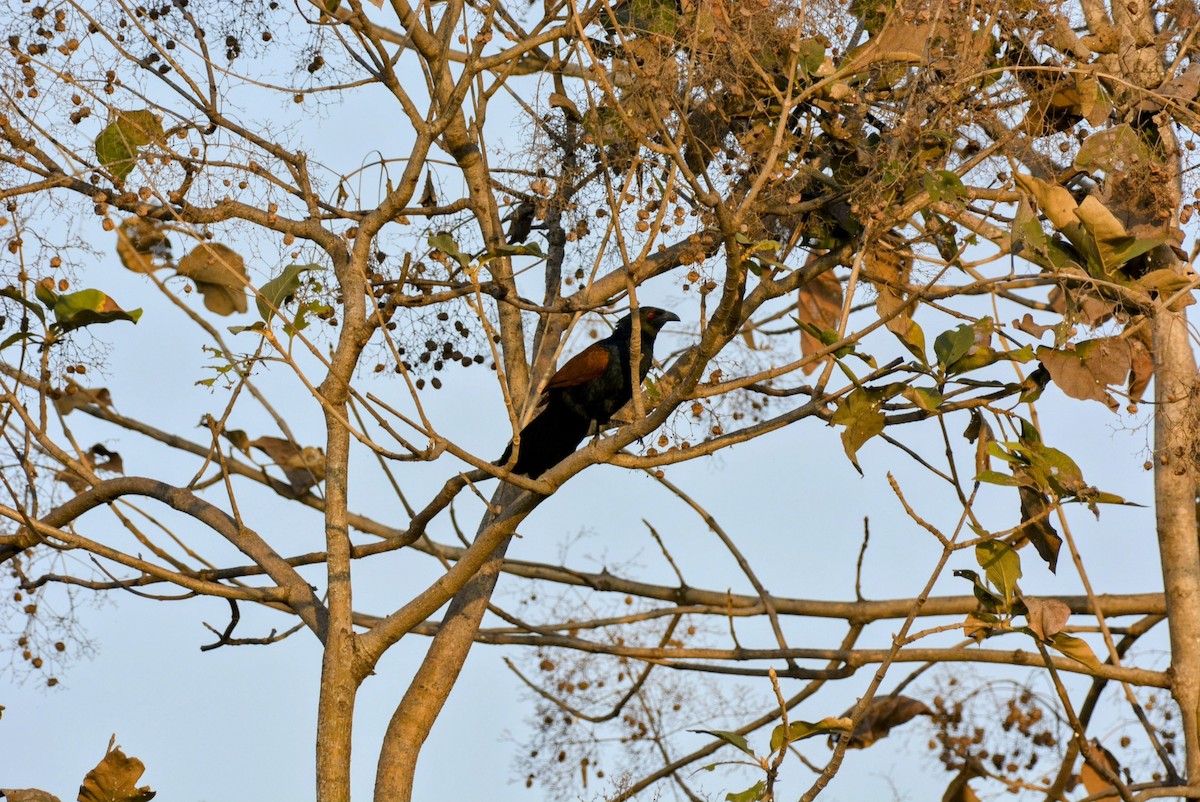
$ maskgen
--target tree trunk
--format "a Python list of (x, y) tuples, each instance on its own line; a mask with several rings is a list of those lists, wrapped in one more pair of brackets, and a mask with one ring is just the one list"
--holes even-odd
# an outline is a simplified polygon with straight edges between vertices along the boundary
[(1196, 505), (1197, 484), (1196, 451), (1199, 441), (1197, 430), (1197, 369), (1189, 341), (1185, 314), (1163, 310), (1154, 318), (1155, 390), (1155, 494), (1157, 530), (1164, 581), (1171, 647), (1172, 695), (1180, 707), (1186, 747), (1186, 780), (1190, 785), (1200, 783), (1200, 591), (1200, 541), (1198, 535)]
[[(512, 534), (511, 530), (495, 549), (480, 569), (453, 598), (423, 662), (391, 719), (385, 735), (378, 764), (374, 797), (377, 802), (409, 802), (412, 798), (412, 789), (419, 752), (457, 679), (473, 642), (495, 586)], [(501, 509), (522, 491), (503, 482), (491, 499), (492, 510)], [(479, 528), (480, 533), (494, 522), (496, 513), (487, 512)], [(510, 525), (514, 529), (518, 521), (513, 520)]]

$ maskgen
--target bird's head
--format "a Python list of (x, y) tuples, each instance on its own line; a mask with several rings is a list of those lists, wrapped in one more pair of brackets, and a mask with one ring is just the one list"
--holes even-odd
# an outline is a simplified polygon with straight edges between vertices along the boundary
[[(665, 323), (681, 321), (679, 317), (672, 312), (656, 307), (645, 306), (639, 308), (640, 330), (643, 335), (655, 336)], [(631, 332), (633, 327), (632, 315), (627, 315), (618, 322), (616, 326), (617, 331)]]

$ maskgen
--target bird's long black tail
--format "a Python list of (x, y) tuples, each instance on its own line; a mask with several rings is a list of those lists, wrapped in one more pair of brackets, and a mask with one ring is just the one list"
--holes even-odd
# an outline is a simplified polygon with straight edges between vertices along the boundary
[[(552, 398), (544, 410), (522, 430), (517, 459), (512, 471), (535, 479), (572, 453), (587, 435), (590, 428), (590, 420), (573, 411), (557, 399)], [(510, 442), (498, 464), (504, 464), (511, 455), (513, 446)]]

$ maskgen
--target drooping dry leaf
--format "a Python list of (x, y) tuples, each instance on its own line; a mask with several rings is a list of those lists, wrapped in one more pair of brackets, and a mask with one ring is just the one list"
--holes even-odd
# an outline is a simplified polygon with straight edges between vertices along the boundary
[(426, 179), (422, 193), (418, 202), (423, 208), (435, 208), (438, 204), (437, 194), (432, 179), (431, 171), (426, 173)]
[(1026, 606), (1028, 623), (1029, 627), (1039, 639), (1045, 641), (1052, 638), (1061, 631), (1071, 616), (1070, 606), (1058, 599), (1044, 599), (1025, 595), (1022, 599)]
[(1140, 402), (1144, 392), (1154, 373), (1154, 362), (1152, 350), (1152, 342), (1148, 327), (1142, 326), (1133, 336), (1126, 338), (1130, 347), (1131, 363), (1128, 384), (1128, 392), (1131, 403), (1136, 404)]
[[(91, 447), (89, 453), (94, 469), (115, 473), (124, 474), (123, 461), (119, 453), (114, 451), (109, 450), (101, 444), (96, 444)], [(96, 458), (103, 458), (101, 461)]]
[(301, 447), (283, 438), (269, 437), (260, 437), (248, 443), (248, 447), (258, 448), (268, 455), (271, 460), (283, 470), (295, 492), (300, 495), (325, 478), (325, 457), (322, 449), (311, 446)]
[(112, 407), (111, 394), (107, 388), (85, 388), (72, 381), (68, 381), (67, 387), (54, 399), (55, 408), (61, 415), (66, 415), (77, 408), (91, 404), (106, 407)]
[(902, 725), (919, 715), (932, 715), (932, 711), (924, 702), (904, 696), (893, 696), (875, 700), (870, 704), (849, 738), (848, 747), (858, 749), (867, 748), (877, 741), (887, 736), (892, 728)]
[(145, 766), (138, 758), (126, 756), (119, 747), (113, 747), (110, 741), (109, 751), (96, 767), (87, 774), (80, 788), (78, 798), (79, 802), (147, 802), (155, 797), (156, 793), (147, 786), (136, 787), (136, 783), (145, 771)]
[[(1109, 789), (1111, 785), (1093, 766), (1085, 761), (1081, 768), (1079, 778), (1090, 796)], [(1098, 740), (1093, 739), (1091, 743), (1094, 756), (1101, 764), (1116, 776), (1120, 769), (1120, 765), (1113, 754), (1101, 745)]]
[(202, 243), (180, 260), (177, 269), (178, 274), (192, 280), (203, 297), (206, 308), (219, 315), (229, 315), (235, 312), (243, 313), (247, 310), (248, 304), (245, 290), (248, 280), (242, 257), (226, 245), (215, 243)]
[(991, 466), (989, 452), (991, 444), (995, 439), (992, 429), (978, 409), (972, 409), (970, 413), (970, 420), (968, 426), (964, 432), (964, 436), (970, 443), (974, 443), (976, 447), (975, 454), (975, 476), (989, 470)]
[(1064, 393), (1072, 398), (1098, 400), (1115, 411), (1119, 404), (1106, 392), (1109, 385), (1124, 384), (1131, 368), (1131, 351), (1128, 342), (1119, 338), (1101, 338), (1078, 343), (1073, 348), (1060, 350), (1042, 346), (1037, 349), (1037, 355), (1050, 374), (1053, 381)]
[(247, 434), (244, 430), (230, 430), (226, 429), (220, 433), (236, 448), (249, 455), (250, 441)]
[[(839, 322), (843, 303), (843, 295), (841, 283), (831, 270), (822, 273), (801, 287), (797, 294), (797, 315), (800, 322), (810, 324), (822, 330), (836, 330)], [(825, 345), (808, 331), (803, 331), (801, 338), (802, 354), (808, 356), (817, 352)], [(803, 370), (806, 375), (815, 371), (819, 365), (815, 362), (805, 366)]]
[(118, 256), (125, 267), (134, 272), (147, 274), (172, 265), (171, 244), (158, 223), (145, 218), (131, 217), (122, 222), (117, 231), (118, 239), (116, 248)]
[[(1022, 523), (1017, 530), (1018, 546), (1020, 540), (1025, 539), (1032, 543), (1039, 554), (1047, 563), (1050, 570), (1056, 572), (1057, 557), (1063, 541), (1048, 520), (1051, 505), (1040, 492), (1022, 483), (1018, 489), (1020, 500)], [(1023, 472), (1018, 469), (1014, 471), (1014, 477), (1019, 479), (1028, 478), (1022, 476)]]
[(912, 257), (903, 256), (895, 251), (881, 247), (871, 249), (863, 257), (863, 273), (877, 291), (876, 308), (880, 317), (886, 319), (885, 326), (902, 341), (909, 350), (920, 358), (924, 359), (924, 335), (920, 327), (912, 319), (913, 308), (909, 305), (908, 285), (912, 264)]
[(989, 614), (987, 619), (975, 613), (969, 613), (962, 624), (964, 637), (970, 638), (978, 643), (985, 639), (995, 626), (995, 620), (988, 620), (988, 618), (995, 618)]
[(40, 789), (0, 789), (0, 795), (10, 802), (61, 802), (61, 800), (56, 796)]

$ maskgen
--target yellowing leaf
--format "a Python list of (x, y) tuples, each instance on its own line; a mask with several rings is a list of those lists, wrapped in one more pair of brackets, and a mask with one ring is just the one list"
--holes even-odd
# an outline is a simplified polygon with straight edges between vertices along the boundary
[[(786, 730), (786, 743), (792, 743), (818, 735), (850, 731), (853, 721), (849, 718), (827, 717), (817, 722), (797, 721), (789, 721)], [(784, 744), (784, 724), (775, 726), (770, 741), (770, 750), (774, 752), (779, 750)]]
[(114, 121), (104, 128), (95, 140), (97, 159), (119, 181), (123, 181), (134, 168), (139, 148), (162, 139), (164, 134), (161, 117), (148, 110), (125, 112), (119, 110)]
[(1022, 576), (1020, 558), (1015, 549), (1002, 541), (991, 540), (979, 543), (975, 550), (977, 562), (983, 568), (988, 579), (996, 589), (1000, 591), (1007, 603), (1011, 603), (1016, 593), (1017, 582)]
[(734, 746), (751, 757), (758, 757), (750, 747), (745, 737), (735, 732), (716, 730), (691, 730), (691, 732), (712, 735)]
[(1017, 173), (1013, 177), (1017, 184), (1032, 196), (1038, 207), (1055, 228), (1065, 232), (1066, 228), (1079, 222), (1075, 216), (1077, 205), (1069, 191), (1060, 186), (1043, 181), (1033, 176)]
[(219, 315), (227, 315), (245, 312), (248, 307), (245, 290), (248, 279), (242, 257), (224, 244), (206, 242), (199, 245), (180, 260), (177, 270), (178, 274), (192, 280), (203, 297), (206, 308)]
[(880, 408), (883, 400), (866, 388), (857, 388), (844, 398), (837, 401), (838, 407), (830, 419), (832, 424), (844, 426), (841, 436), (845, 452), (857, 471), (863, 473), (856, 457), (858, 449), (866, 442), (883, 431), (886, 419)]
[(1082, 664), (1091, 669), (1096, 670), (1101, 669), (1101, 664), (1091, 648), (1086, 641), (1060, 632), (1050, 639), (1051, 646), (1066, 656)]
[(77, 292), (58, 296), (54, 308), (56, 320), (63, 331), (68, 331), (85, 326), (122, 320), (137, 323), (142, 313), (141, 309), (125, 311), (105, 293), (94, 289), (88, 289)]

